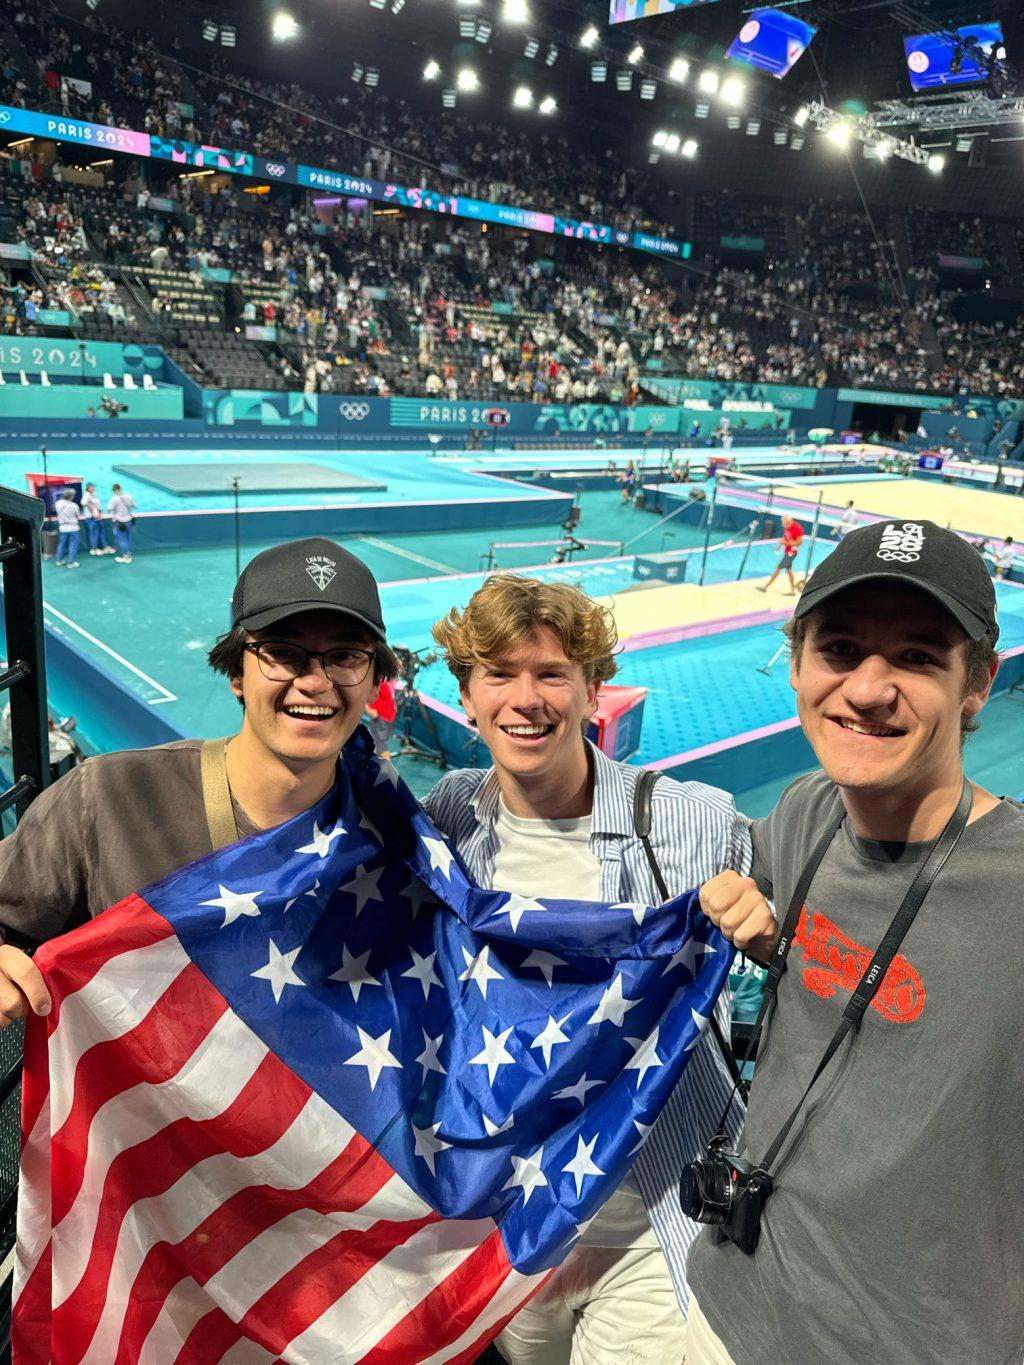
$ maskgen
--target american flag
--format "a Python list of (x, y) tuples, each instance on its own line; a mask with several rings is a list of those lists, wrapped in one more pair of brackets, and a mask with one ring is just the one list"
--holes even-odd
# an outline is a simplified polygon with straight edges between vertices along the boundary
[(688, 893), (662, 907), (549, 900), (478, 889), (390, 766), (376, 762), (361, 732), (347, 748), (337, 786), (311, 811), (177, 872), (38, 952), (55, 1008), (28, 1024), (13, 1336), (19, 1365), (277, 1361), (403, 1365), (472, 1361), (567, 1254), (626, 1172), (695, 1048), (730, 966), (731, 951)]

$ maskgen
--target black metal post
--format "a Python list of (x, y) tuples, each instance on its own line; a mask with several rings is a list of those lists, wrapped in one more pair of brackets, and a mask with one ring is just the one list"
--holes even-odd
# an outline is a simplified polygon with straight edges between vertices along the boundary
[(235, 576), (236, 582), (241, 573), (241, 538), (239, 497), (240, 497), (240, 478), (236, 476), (231, 479), (234, 502), (234, 527), (235, 549)]

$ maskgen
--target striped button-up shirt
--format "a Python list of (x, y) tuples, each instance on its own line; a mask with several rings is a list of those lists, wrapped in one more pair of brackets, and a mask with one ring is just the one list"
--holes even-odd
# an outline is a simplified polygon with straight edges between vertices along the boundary
[[(685, 1274), (687, 1253), (700, 1227), (679, 1211), (678, 1183), (682, 1165), (700, 1154), (715, 1132), (734, 1086), (714, 1036), (706, 1030), (681, 1080), (636, 1159), (634, 1172), (656, 1236), (668, 1263), (681, 1309), (685, 1314), (690, 1298)], [(651, 842), (664, 879), (674, 896), (729, 868), (746, 874), (752, 858), (748, 823), (725, 792), (705, 785), (663, 778), (653, 790)], [(590, 850), (601, 862), (600, 895), (605, 902), (641, 901), (657, 905), (661, 899), (633, 821), (633, 795), (640, 768), (613, 761), (589, 744), (595, 777)], [(490, 887), (497, 849), (495, 823), (501, 794), (496, 771), (460, 769), (445, 775), (422, 803), (439, 829), (448, 836), (479, 885)], [(721, 998), (715, 1013), (725, 1038), (729, 1038), (729, 999)], [(737, 1098), (730, 1108), (729, 1133), (735, 1139), (742, 1122), (742, 1107)]]

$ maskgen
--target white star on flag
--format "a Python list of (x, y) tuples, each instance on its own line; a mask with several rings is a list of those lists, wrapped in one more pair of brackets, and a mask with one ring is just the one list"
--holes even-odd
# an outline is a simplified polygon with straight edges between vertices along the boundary
[(384, 843), (379, 831), (373, 823), (365, 813), (365, 811), (360, 813), (359, 827), (367, 832), (377, 843)]
[(524, 969), (528, 967), (536, 967), (542, 972), (549, 987), (553, 985), (553, 975), (555, 967), (562, 965), (568, 965), (564, 960), (551, 953), (534, 948), (528, 955), (522, 965)]
[(585, 1097), (588, 1090), (606, 1084), (601, 1080), (588, 1080), (585, 1071), (575, 1085), (566, 1087), (552, 1095), (553, 1099), (576, 1099), (582, 1107), (585, 1103)]
[(685, 966), (692, 979), (696, 974), (695, 964), (697, 948), (696, 940), (690, 937), (672, 956), (664, 968), (661, 976), (665, 975), (680, 965)]
[(272, 939), (269, 942), (270, 955), (267, 965), (251, 973), (252, 977), (267, 980), (271, 985), (276, 1003), (279, 1003), (286, 985), (305, 986), (305, 982), (295, 972), (294, 963), (303, 946), (282, 954)]
[(515, 1155), (511, 1157), (515, 1170), (503, 1189), (519, 1187), (523, 1189), (523, 1204), (527, 1204), (534, 1190), (549, 1183), (541, 1168), (544, 1147), (540, 1147), (532, 1154), (524, 1159)]
[(565, 1043), (569, 1041), (568, 1035), (564, 1033), (562, 1027), (571, 1016), (572, 1010), (561, 1019), (557, 1021), (550, 1015), (544, 1029), (533, 1041), (530, 1045), (531, 1049), (540, 1048), (543, 1054), (545, 1063), (545, 1069), (550, 1068), (551, 1054), (553, 1045), (557, 1043)]
[(440, 870), (446, 878), (450, 880), (450, 869), (454, 855), (442, 839), (434, 838), (427, 836), (420, 836), (422, 841), (429, 856), (431, 869)]
[(637, 1086), (638, 1090), (648, 1069), (661, 1067), (665, 1064), (656, 1051), (661, 1026), (655, 1028), (653, 1032), (647, 1039), (628, 1038), (625, 1040), (634, 1047), (634, 1056), (625, 1065), (624, 1070), (634, 1069), (638, 1071)]
[(427, 1031), (421, 1026), (424, 1042), (424, 1051), (414, 1060), (422, 1066), (423, 1074), (422, 1078), (424, 1082), (428, 1071), (433, 1071), (443, 1075), (447, 1074), (439, 1059), (439, 1049), (443, 1042), (443, 1033), (435, 1039), (431, 1039)]
[(315, 820), (312, 842), (295, 850), (297, 853), (318, 855), (320, 859), (325, 859), (329, 854), (332, 842), (347, 832), (339, 822), (331, 831), (321, 831)]
[(219, 897), (201, 903), (202, 906), (218, 907), (224, 910), (224, 920), (221, 927), (225, 927), (241, 916), (257, 916), (261, 913), (260, 909), (255, 903), (259, 896), (265, 894), (262, 890), (249, 893), (234, 893), (223, 885), (219, 885)]
[(411, 978), (419, 981), (423, 989), (424, 999), (428, 999), (430, 988), (435, 985), (443, 989), (443, 984), (433, 968), (437, 952), (433, 952), (421, 957), (415, 948), (410, 948), (413, 961), (413, 966), (401, 974), (403, 978)]
[(691, 1051), (698, 1045), (703, 1030), (707, 1024), (710, 1016), (704, 1016), (691, 1007), (691, 1014), (693, 1023), (697, 1026), (698, 1034), (686, 1048), (685, 1051)]
[(457, 978), (461, 981), (476, 982), (483, 996), (486, 1000), (488, 986), (491, 980), (506, 980), (503, 976), (489, 965), (489, 946), (484, 946), (475, 958), (462, 946), (462, 950), (466, 965), (466, 970)]
[(369, 973), (366, 966), (371, 950), (359, 956), (353, 956), (343, 944), (343, 958), (341, 967), (329, 976), (328, 980), (348, 984), (352, 992), (353, 1000), (357, 1003), (362, 988), (368, 986), (381, 986), (380, 981)]
[(568, 1244), (570, 1244), (585, 1234), (596, 1218), (597, 1213), (590, 1218), (577, 1223), (574, 1233), (568, 1240)]
[(375, 1089), (382, 1070), (386, 1068), (402, 1068), (402, 1063), (390, 1052), (390, 1039), (392, 1030), (388, 1029), (376, 1039), (357, 1025), (357, 1030), (361, 1046), (359, 1051), (343, 1063), (348, 1066), (363, 1066), (367, 1067), (371, 1091)]
[(340, 890), (354, 896), (356, 900), (354, 915), (358, 916), (365, 905), (370, 900), (382, 901), (382, 896), (378, 888), (378, 882), (384, 870), (384, 864), (367, 873), (364, 864), (359, 864), (352, 880), (341, 886)]
[(441, 1126), (440, 1122), (423, 1130), (412, 1126), (414, 1137), (414, 1154), (424, 1159), (432, 1175), (436, 1175), (435, 1166), (436, 1155), (441, 1151), (449, 1149), (451, 1145), (438, 1138), (437, 1134)]
[(411, 901), (412, 915), (414, 920), (424, 904), (430, 905), (438, 903), (432, 892), (426, 887), (418, 877), (413, 876), (408, 885), (400, 894)]
[(477, 1055), (469, 1060), (471, 1064), (487, 1066), (489, 1084), (493, 1087), (498, 1068), (502, 1065), (515, 1063), (515, 1058), (506, 1050), (505, 1045), (513, 1030), (512, 1025), (496, 1036), (485, 1026), (482, 1026), (484, 1047)]
[(562, 1170), (573, 1175), (575, 1182), (577, 1199), (581, 1196), (584, 1178), (589, 1175), (604, 1175), (604, 1171), (592, 1161), (592, 1154), (599, 1135), (595, 1135), (588, 1144), (583, 1140), (582, 1135), (578, 1135), (578, 1144), (577, 1151), (574, 1157)]
[(647, 1126), (634, 1118), (633, 1123), (641, 1138), (630, 1151), (627, 1155), (630, 1156), (634, 1154), (642, 1148), (654, 1126), (653, 1124)]
[(320, 889), (320, 882), (317, 878), (312, 886), (286, 902), (283, 908), (286, 914), (299, 900), (309, 897), (316, 899)]
[(618, 1027), (622, 1026), (625, 1014), (640, 1002), (623, 997), (622, 974), (618, 972), (612, 983), (603, 993), (599, 1005), (587, 1022), (589, 1024), (599, 1024), (607, 1020)]
[(546, 911), (547, 907), (533, 898), (521, 896), (516, 893), (510, 893), (507, 902), (492, 914), (492, 918), (501, 915), (508, 914), (513, 933), (517, 932), (522, 915), (528, 912)]
[(374, 782), (374, 787), (381, 785), (387, 780), (396, 790), (399, 782), (399, 774), (392, 764), (388, 762), (384, 762), (379, 765), (379, 770)]
[(612, 909), (627, 909), (631, 911), (635, 920), (638, 925), (642, 925), (644, 918), (650, 907), (643, 903), (635, 902), (621, 902), (609, 907)]
[(514, 1123), (514, 1115), (510, 1114), (503, 1124), (496, 1124), (484, 1113), (482, 1116), (485, 1130), (488, 1136), (492, 1137), (507, 1131), (513, 1127)]

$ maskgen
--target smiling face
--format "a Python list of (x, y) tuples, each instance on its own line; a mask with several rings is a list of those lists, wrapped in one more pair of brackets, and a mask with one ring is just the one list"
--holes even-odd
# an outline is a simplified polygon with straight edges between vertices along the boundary
[(849, 587), (809, 614), (803, 647), (791, 663), (791, 681), (802, 726), (828, 776), (842, 788), (893, 793), (922, 794), (957, 781), (961, 770), (961, 717), (977, 715), (987, 698), (991, 682), (980, 691), (967, 692), (967, 636), (934, 599), (917, 589), (887, 582)]
[[(243, 672), (231, 680), (232, 691), (245, 703), (244, 731), (264, 749), (294, 770), (333, 760), (354, 732), (366, 705), (376, 696), (377, 686), (372, 665), (361, 684), (340, 687), (325, 675), (320, 659), (310, 659), (307, 673), (288, 682), (271, 681), (264, 674), (254, 653), (248, 649), (243, 656)], [(330, 611), (302, 612), (263, 630), (250, 632), (250, 640), (290, 643), (319, 651), (342, 648), (373, 649), (370, 635), (343, 614)]]
[(568, 784), (587, 763), (581, 728), (596, 710), (599, 683), (588, 682), (581, 665), (568, 659), (556, 634), (550, 627), (539, 627), (507, 656), (474, 665), (460, 696), (468, 715), (473, 718), (498, 770), (520, 781), (543, 777), (546, 782), (563, 771)]

